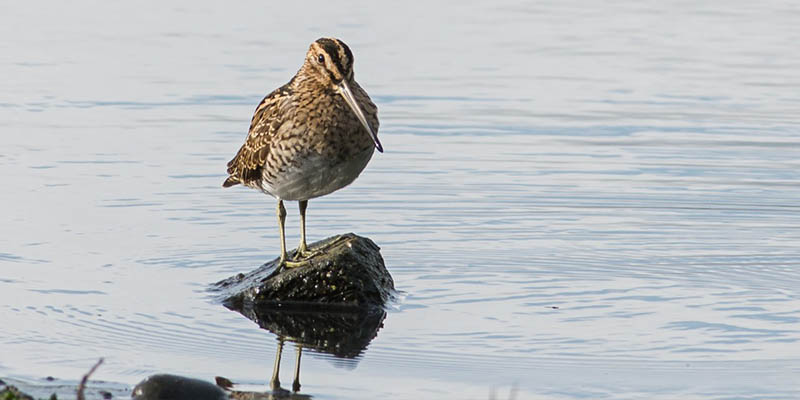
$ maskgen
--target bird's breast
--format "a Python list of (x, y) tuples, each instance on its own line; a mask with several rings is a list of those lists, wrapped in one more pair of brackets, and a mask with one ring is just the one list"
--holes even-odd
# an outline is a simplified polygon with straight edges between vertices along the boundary
[(346, 158), (311, 152), (295, 158), (291, 164), (287, 164), (281, 171), (277, 172), (265, 170), (261, 182), (261, 190), (277, 198), (284, 200), (306, 200), (326, 195), (342, 188), (352, 183), (366, 167), (374, 152), (374, 147), (370, 147)]

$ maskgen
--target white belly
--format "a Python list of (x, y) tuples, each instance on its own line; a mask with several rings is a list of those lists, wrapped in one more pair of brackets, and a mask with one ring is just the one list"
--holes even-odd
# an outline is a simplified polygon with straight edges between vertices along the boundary
[(271, 182), (261, 179), (261, 190), (281, 200), (306, 200), (329, 194), (352, 183), (364, 169), (371, 158), (374, 151), (374, 146), (342, 163), (332, 164), (330, 159), (318, 156), (314, 156), (304, 159), (297, 168), (289, 168)]

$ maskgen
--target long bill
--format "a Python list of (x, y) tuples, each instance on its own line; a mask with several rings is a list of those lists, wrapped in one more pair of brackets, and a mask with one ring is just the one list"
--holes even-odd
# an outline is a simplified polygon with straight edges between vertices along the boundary
[(356, 115), (359, 120), (372, 137), (376, 148), (379, 152), (383, 152), (382, 146), (376, 134), (369, 125), (364, 114), (356, 101), (354, 96), (349, 87), (345, 79), (338, 85), (339, 92)]

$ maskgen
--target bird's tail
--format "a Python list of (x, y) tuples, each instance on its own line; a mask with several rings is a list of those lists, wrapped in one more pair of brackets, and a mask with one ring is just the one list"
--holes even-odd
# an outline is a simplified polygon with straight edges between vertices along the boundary
[(229, 176), (224, 182), (222, 185), (224, 187), (228, 187), (240, 184), (240, 181), (236, 178), (233, 176)]

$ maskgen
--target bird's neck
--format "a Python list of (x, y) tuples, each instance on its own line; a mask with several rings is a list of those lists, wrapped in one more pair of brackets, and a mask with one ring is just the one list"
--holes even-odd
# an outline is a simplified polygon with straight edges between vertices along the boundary
[(322, 90), (325, 85), (317, 78), (312, 66), (309, 66), (308, 63), (304, 63), (303, 65), (294, 77), (290, 83), (290, 87), (295, 91), (312, 90)]

